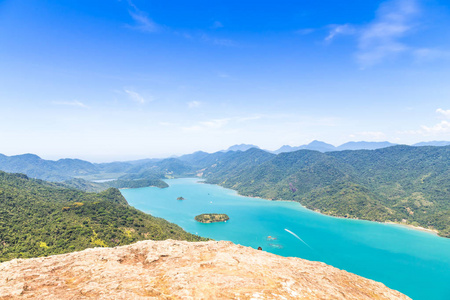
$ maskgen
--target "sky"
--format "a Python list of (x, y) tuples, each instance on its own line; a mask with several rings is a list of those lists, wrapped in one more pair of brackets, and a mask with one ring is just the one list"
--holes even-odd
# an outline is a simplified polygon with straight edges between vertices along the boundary
[(234, 144), (249, 143), (273, 151), (285, 144), (296, 146), (319, 140), (336, 145), (351, 141), (386, 141), (405, 144), (435, 140), (450, 140), (450, 2), (446, 0), (411, 0), (233, 1), (76, 0), (0, 0), (0, 154), (13, 155), (32, 152), (46, 159), (79, 158), (97, 162), (180, 155), (200, 150), (211, 152), (225, 149)]

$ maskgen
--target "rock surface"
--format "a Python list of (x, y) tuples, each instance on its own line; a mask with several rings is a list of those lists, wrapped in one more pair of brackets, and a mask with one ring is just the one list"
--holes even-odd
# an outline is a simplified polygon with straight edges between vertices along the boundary
[(0, 264), (0, 299), (147, 299), (359, 299), (409, 299), (408, 297), (377, 282), (335, 268), (319, 262), (312, 262), (297, 258), (287, 258), (222, 241), (199, 242), (193, 243), (168, 240), (166, 241), (142, 241), (132, 245), (110, 248), (95, 248), (78, 252), (41, 258), (25, 259), (17, 259)]

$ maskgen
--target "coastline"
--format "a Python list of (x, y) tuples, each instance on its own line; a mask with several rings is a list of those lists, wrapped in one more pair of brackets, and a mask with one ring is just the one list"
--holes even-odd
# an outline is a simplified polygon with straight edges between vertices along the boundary
[(439, 231), (435, 229), (431, 229), (419, 226), (416, 226), (408, 224), (394, 222), (390, 221), (385, 221), (387, 222), (382, 222), (383, 224), (387, 224), (400, 226), (415, 230), (421, 231), (429, 233), (433, 235), (439, 236)]
[(400, 226), (413, 230), (425, 232), (436, 236), (446, 238), (439, 235), (439, 231), (435, 229), (427, 228), (419, 226), (415, 226), (410, 224), (401, 223), (389, 221), (382, 222), (373, 220), (369, 220), (356, 218), (349, 218), (340, 216), (336, 216), (323, 213), (317, 210), (313, 210), (308, 208), (304, 206), (298, 201), (292, 200), (288, 200), (280, 199), (278, 200), (262, 198), (262, 197), (242, 195), (236, 190), (229, 188), (224, 187), (218, 184), (207, 183), (203, 178), (203, 181), (198, 181), (198, 183), (217, 185), (218, 186), (235, 191), (239, 196), (258, 199), (270, 201), (296, 202), (304, 208), (313, 212), (326, 216), (344, 219), (355, 220), (361, 220), (380, 223), (380, 224), (384, 224)]

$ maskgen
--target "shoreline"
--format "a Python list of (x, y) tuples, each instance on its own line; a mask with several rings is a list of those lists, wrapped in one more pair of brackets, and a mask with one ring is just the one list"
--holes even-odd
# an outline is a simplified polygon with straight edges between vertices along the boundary
[(416, 230), (429, 233), (440, 237), (442, 237), (438, 235), (439, 231), (435, 229), (432, 229), (419, 226), (415, 226), (410, 224), (399, 223), (390, 221), (385, 221), (387, 222), (380, 222), (380, 223), (393, 225), (405, 227), (409, 229)]
[(223, 188), (229, 189), (236, 192), (239, 196), (258, 199), (269, 201), (296, 202), (304, 208), (312, 212), (320, 214), (325, 216), (343, 219), (354, 220), (358, 220), (374, 222), (382, 224), (401, 226), (408, 229), (420, 231), (425, 232), (431, 234), (435, 236), (441, 237), (438, 230), (419, 226), (415, 226), (410, 224), (400, 223), (391, 221), (379, 222), (381, 221), (370, 220), (355, 218), (349, 218), (340, 216), (336, 216), (327, 214), (314, 210), (308, 208), (303, 205), (298, 201), (292, 200), (286, 200), (282, 199), (278, 200), (270, 199), (254, 196), (248, 196), (240, 194), (238, 191), (233, 189), (224, 187), (218, 184), (214, 184), (208, 183), (204, 181), (198, 181), (198, 183), (208, 184), (220, 186)]
[(207, 184), (219, 186), (223, 188), (228, 189), (235, 192), (238, 196), (251, 198), (263, 200), (268, 201), (274, 201), (293, 202), (297, 203), (304, 208), (312, 212), (320, 214), (324, 216), (332, 217), (336, 218), (352, 220), (356, 220), (374, 222), (381, 224), (401, 226), (408, 229), (420, 231), (425, 232), (438, 237), (447, 238), (440, 235), (438, 230), (424, 227), (401, 223), (389, 221), (382, 222), (373, 220), (369, 220), (356, 218), (349, 218), (340, 216), (336, 216), (323, 213), (319, 211), (310, 209), (301, 204), (299, 201), (292, 200), (288, 200), (280, 199), (281, 200), (268, 199), (256, 196), (250, 196), (241, 194), (236, 190), (230, 188), (224, 187), (219, 184), (209, 183), (206, 182), (206, 179), (197, 177), (186, 177), (199, 180), (195, 183), (203, 184)]

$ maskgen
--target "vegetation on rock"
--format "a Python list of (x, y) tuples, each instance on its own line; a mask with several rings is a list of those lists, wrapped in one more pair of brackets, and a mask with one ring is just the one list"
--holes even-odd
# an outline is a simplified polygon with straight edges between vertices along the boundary
[(224, 222), (230, 219), (229, 218), (228, 215), (224, 214), (208, 213), (210, 214), (205, 214), (197, 215), (195, 218), (196, 221), (203, 223), (223, 222)]
[(158, 240), (173, 239), (195, 241), (206, 240), (198, 236), (187, 233), (182, 228), (163, 219), (151, 216), (129, 206), (119, 190), (110, 188), (100, 193), (89, 193), (64, 187), (59, 184), (29, 178), (22, 174), (10, 174), (0, 171), (0, 262), (16, 258), (26, 258), (71, 252), (93, 247), (115, 246), (128, 244), (141, 240), (149, 239)]
[(375, 150), (366, 150), (331, 152), (323, 153), (307, 150), (280, 154), (257, 164), (250, 155), (245, 161), (242, 157), (235, 157), (240, 163), (238, 172), (223, 172), (219, 162), (215, 167), (211, 166), (204, 169), (203, 174), (208, 183), (212, 183), (237, 190), (242, 195), (278, 200), (294, 200), (309, 208), (329, 215), (385, 222), (389, 221), (436, 229), (441, 236), (450, 237), (450, 147), (423, 147), (396, 146)]

